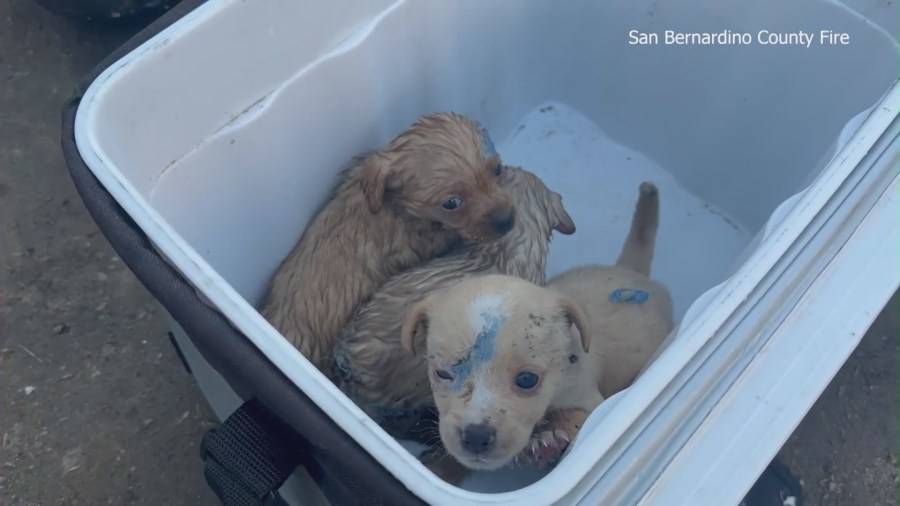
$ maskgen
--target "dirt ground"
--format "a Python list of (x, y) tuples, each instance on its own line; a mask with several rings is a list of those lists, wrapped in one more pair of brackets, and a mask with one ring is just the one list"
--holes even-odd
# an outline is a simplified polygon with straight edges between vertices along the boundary
[[(31, 0), (5, 0), (0, 3), (0, 65), (2, 69), (0, 119), (0, 217), (2, 221), (0, 286), (2, 331), (0, 346), (0, 433), (0, 503), (9, 505), (106, 504), (216, 504), (205, 484), (198, 449), (201, 434), (215, 419), (169, 344), (161, 311), (112, 251), (87, 214), (69, 179), (59, 148), (61, 107), (78, 80), (97, 62), (126, 39), (130, 29), (98, 32), (62, 20), (36, 6)], [(842, 370), (784, 448), (785, 460), (803, 481), (809, 505), (898, 505), (898, 438), (900, 367), (900, 299), (895, 296)]]
[(8, 505), (189, 504), (217, 504), (204, 481), (198, 447), (205, 426), (214, 418), (168, 342), (162, 312), (111, 249), (87, 213), (70, 180), (60, 150), (60, 109), (79, 79), (129, 36), (128, 29), (96, 34), (51, 15), (29, 0), (0, 1), (0, 53), (2, 72), (0, 119), (0, 193), (3, 264), (0, 363), (3, 408), (0, 412), (2, 492)]

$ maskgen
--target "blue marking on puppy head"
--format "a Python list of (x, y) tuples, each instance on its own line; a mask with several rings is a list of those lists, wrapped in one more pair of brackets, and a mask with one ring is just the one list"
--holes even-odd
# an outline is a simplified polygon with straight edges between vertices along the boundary
[(650, 293), (642, 290), (624, 288), (620, 288), (610, 293), (609, 300), (614, 303), (624, 303), (640, 305), (647, 301), (650, 297)]
[(500, 330), (506, 321), (506, 317), (487, 313), (480, 314), (485, 322), (482, 328), (476, 336), (475, 342), (459, 362), (451, 367), (456, 376), (451, 386), (454, 391), (459, 391), (476, 368), (492, 360), (496, 351), (496, 340)]
[(477, 122), (476, 121), (476, 126), (477, 126), (482, 136), (482, 148), (483, 156), (485, 160), (493, 156), (499, 156), (495, 146), (487, 130), (484, 126)]

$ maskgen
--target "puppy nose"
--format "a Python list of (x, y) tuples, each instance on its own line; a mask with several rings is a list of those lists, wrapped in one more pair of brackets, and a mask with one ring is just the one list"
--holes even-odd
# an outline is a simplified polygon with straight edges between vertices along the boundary
[(461, 441), (464, 448), (468, 451), (475, 454), (483, 453), (489, 450), (495, 441), (496, 431), (492, 426), (483, 425), (469, 425), (464, 428), (461, 435)]
[(493, 227), (497, 232), (502, 234), (507, 232), (512, 229), (515, 221), (515, 213), (510, 209), (500, 209), (493, 211), (490, 218)]

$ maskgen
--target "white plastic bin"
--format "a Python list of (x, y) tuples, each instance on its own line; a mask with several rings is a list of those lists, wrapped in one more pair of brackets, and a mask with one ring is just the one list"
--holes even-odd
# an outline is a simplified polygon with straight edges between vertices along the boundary
[[(864, 0), (841, 2), (821, 0), (530, 1), (344, 0), (333, 2), (210, 0), (109, 67), (88, 89), (76, 115), (75, 136), (81, 156), (96, 176), (174, 266), (308, 396), (418, 497), (431, 504), (730, 504), (740, 498), (812, 404), (900, 281), (895, 248), (900, 236), (898, 192), (898, 17), (889, 3)], [(564, 460), (544, 478), (527, 469), (475, 475), (461, 489), (442, 483), (382, 431), (295, 350), (256, 312), (271, 276), (335, 184), (337, 172), (354, 154), (383, 145), (420, 115), (442, 110), (463, 113), (487, 125), (505, 162), (529, 168), (561, 195), (578, 228), (576, 235), (553, 239), (548, 276), (584, 262), (612, 262), (625, 234), (639, 181), (654, 180), (661, 192), (661, 225), (652, 275), (671, 288), (681, 325), (657, 360), (635, 384), (597, 409)], [(240, 402), (179, 333), (204, 392), (222, 417)], [(676, 33), (708, 32), (732, 40), (729, 44), (666, 44), (666, 30)], [(764, 44), (769, 34), (793, 34), (810, 33), (811, 44)], [(659, 37), (657, 44), (629, 43), (651, 32)]]

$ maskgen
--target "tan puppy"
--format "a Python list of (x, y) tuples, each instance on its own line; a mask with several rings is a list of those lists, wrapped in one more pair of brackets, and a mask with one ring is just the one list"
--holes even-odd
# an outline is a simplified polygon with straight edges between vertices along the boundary
[(592, 323), (591, 334), (603, 344), (598, 348), (601, 355), (601, 366), (604, 372), (600, 387), (601, 394), (608, 397), (628, 387), (673, 328), (673, 313), (671, 296), (664, 285), (649, 279), (659, 221), (659, 197), (657, 188), (651, 183), (645, 182), (640, 185), (639, 195), (630, 230), (616, 265), (607, 267), (596, 265), (572, 269), (553, 278), (547, 286), (573, 297), (587, 311)]
[[(615, 265), (606, 267), (597, 265), (576, 268), (556, 276), (548, 283), (548, 287), (573, 299), (586, 311), (591, 323), (590, 332), (594, 340), (592, 355), (601, 374), (599, 385), (600, 393), (606, 398), (628, 388), (674, 327), (671, 295), (665, 286), (649, 278), (659, 222), (659, 197), (657, 187), (649, 182), (643, 182), (639, 189), (639, 197), (632, 220), (630, 231)], [(544, 463), (556, 460), (576, 434), (590, 413), (582, 410), (561, 410), (550, 414), (538, 429), (534, 443), (524, 457)]]
[(510, 230), (514, 223), (514, 209), (508, 196), (500, 189), (497, 180), (502, 173), (502, 164), (487, 133), (474, 122), (457, 114), (442, 113), (420, 119), (382, 149), (359, 159), (345, 171), (333, 197), (311, 222), (296, 246), (275, 274), (261, 314), (315, 365), (326, 372), (330, 366), (334, 345), (354, 307), (393, 275), (446, 252), (462, 238), (474, 242), (496, 239)]
[[(643, 183), (629, 233), (616, 266), (576, 268), (552, 280), (546, 289), (506, 276), (487, 276), (464, 281), (432, 296), (411, 309), (405, 321), (401, 337), (410, 347), (419, 334), (426, 334), (430, 380), (440, 416), (439, 431), (446, 450), (468, 469), (495, 469), (518, 457), (544, 464), (555, 461), (578, 432), (588, 415), (602, 400), (628, 386), (672, 327), (671, 298), (666, 288), (648, 279), (658, 225), (658, 192), (651, 183)], [(423, 460), (440, 475), (457, 483), (465, 474), (428, 454)], [(580, 341), (583, 347), (571, 345)]]
[(529, 447), (535, 429), (549, 411), (564, 410), (591, 411), (604, 400), (597, 387), (601, 372), (591, 351), (590, 323), (577, 303), (567, 296), (513, 276), (489, 275), (466, 279), (425, 299), (408, 312), (401, 334), (404, 345), (416, 352), (413, 343), (424, 336), (427, 342), (428, 375), (439, 414), (439, 434), (444, 447), (459, 463), (470, 469), (492, 470), (504, 466)]
[[(480, 274), (499, 273), (513, 275), (543, 285), (545, 281), (545, 266), (552, 230), (568, 235), (575, 232), (575, 225), (563, 206), (560, 195), (548, 189), (537, 176), (521, 168), (507, 167), (500, 179), (501, 186), (510, 196), (517, 210), (517, 219), (512, 231), (500, 240), (472, 245), (456, 253), (435, 259), (392, 278), (359, 307), (345, 329), (342, 341), (335, 351), (338, 383), (342, 390), (390, 432), (398, 437), (410, 437), (406, 433), (419, 418), (421, 410), (433, 407), (431, 389), (427, 380), (427, 366), (422, 355), (417, 357), (405, 352), (400, 341), (402, 316), (412, 304), (420, 301), (428, 294), (446, 287), (463, 278)], [(424, 336), (415, 345), (424, 348)]]

